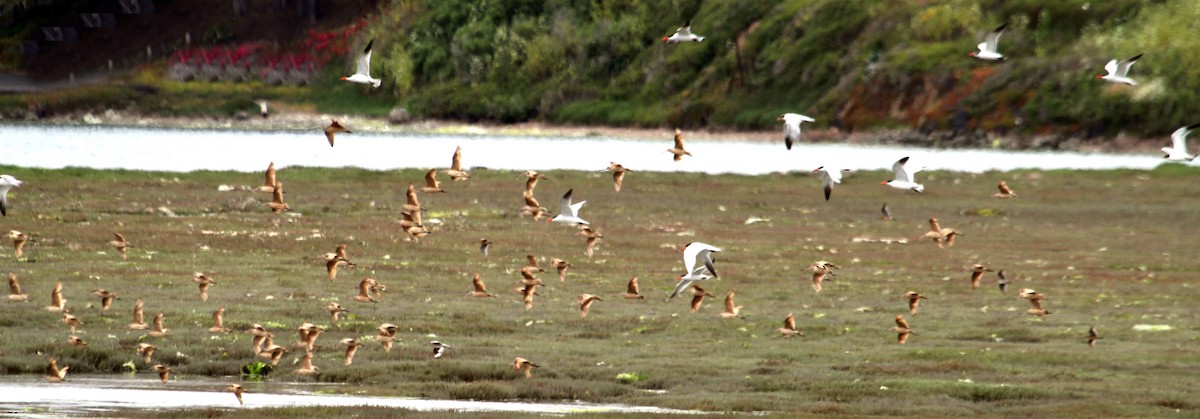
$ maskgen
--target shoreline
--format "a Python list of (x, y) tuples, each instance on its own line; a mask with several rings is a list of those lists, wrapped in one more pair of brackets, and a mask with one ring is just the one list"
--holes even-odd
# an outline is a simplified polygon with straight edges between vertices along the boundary
[[(380, 134), (438, 134), (584, 138), (595, 137), (648, 140), (661, 139), (667, 143), (673, 136), (673, 130), (664, 128), (618, 127), (595, 125), (563, 125), (534, 121), (508, 124), (427, 119), (393, 124), (387, 118), (344, 114), (340, 115), (299, 112), (276, 112), (263, 119), (258, 114), (208, 118), (135, 115), (108, 110), (102, 113), (60, 115), (33, 120), (21, 119), (0, 119), (0, 124), (15, 124), (78, 126), (131, 127), (169, 129), (210, 130), (288, 131), (319, 130), (332, 119), (337, 119), (355, 131)], [(847, 133), (834, 128), (805, 130), (802, 141), (816, 144), (837, 143), (867, 146), (912, 146), (933, 149), (968, 149), (1022, 151), (1055, 151), (1089, 153), (1136, 154), (1159, 154), (1159, 148), (1170, 143), (1169, 134), (1160, 139), (1120, 135), (1114, 138), (1087, 139), (1060, 135), (1010, 136), (979, 132), (961, 135), (940, 131), (921, 133), (911, 129), (877, 129)], [(685, 139), (712, 142), (731, 141), (755, 143), (782, 142), (782, 133), (776, 130), (741, 130), (717, 128), (703, 128), (695, 130), (684, 130)]]

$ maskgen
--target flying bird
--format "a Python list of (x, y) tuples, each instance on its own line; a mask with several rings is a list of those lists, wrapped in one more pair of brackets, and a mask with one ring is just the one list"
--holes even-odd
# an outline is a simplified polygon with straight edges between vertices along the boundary
[(432, 354), (434, 359), (437, 359), (441, 357), (446, 353), (446, 349), (450, 348), (450, 346), (446, 345), (439, 341), (434, 340), (429, 343), (432, 345)]
[(84, 340), (77, 336), (73, 335), (68, 338), (66, 343), (69, 345), (79, 347), (87, 347), (88, 343)]
[(334, 147), (335, 141), (335, 135), (338, 133), (353, 133), (350, 131), (337, 120), (331, 120), (331, 123), (327, 126), (322, 129), (331, 147)]
[(290, 206), (284, 202), (283, 198), (284, 194), (282, 182), (277, 181), (272, 194), (272, 201), (267, 205), (272, 209), (272, 213), (279, 214), (284, 211), (290, 211)]
[(142, 299), (137, 299), (133, 311), (133, 322), (128, 325), (127, 328), (133, 330), (143, 330), (148, 328), (148, 326), (144, 320), (144, 310), (143, 312), (144, 303)]
[(692, 290), (693, 298), (690, 304), (690, 312), (693, 313), (697, 312), (700, 308), (703, 301), (705, 297), (713, 297), (713, 294), (709, 293), (703, 288), (697, 285), (691, 284)]
[(927, 298), (914, 291), (909, 291), (905, 293), (905, 297), (909, 300), (908, 306), (909, 305), (910, 316), (915, 316), (918, 310), (920, 300)]
[(589, 224), (589, 222), (579, 217), (578, 213), (587, 201), (581, 201), (577, 203), (572, 203), (571, 197), (574, 189), (569, 189), (560, 200), (560, 214), (552, 218), (548, 219), (548, 222), (557, 222), (571, 224)]
[(846, 169), (837, 169), (826, 166), (822, 166), (813, 170), (813, 173), (821, 173), (821, 177), (825, 199), (827, 202), (829, 200), (835, 184), (840, 184), (842, 177), (842, 171), (849, 171)]
[(589, 309), (593, 302), (598, 301), (603, 301), (603, 299), (598, 296), (593, 295), (585, 293), (577, 296), (577, 301), (579, 305), (580, 315), (581, 320), (586, 317), (588, 313)]
[(304, 354), (300, 361), (300, 365), (298, 369), (294, 370), (294, 373), (298, 375), (305, 375), (310, 376), (318, 374), (318, 367), (315, 367), (312, 362), (313, 358), (313, 352), (309, 351)]
[(8, 206), (7, 197), (9, 190), (13, 188), (22, 186), (25, 183), (9, 175), (0, 175), (0, 215), (5, 216), (7, 215)]
[(496, 297), (486, 291), (486, 287), (480, 275), (477, 272), (473, 277), (472, 281), (473, 285), (473, 291), (469, 292), (467, 295), (474, 297), (483, 298), (491, 297), (492, 298)]
[(525, 359), (520, 357), (515, 357), (513, 364), (513, 369), (517, 371), (523, 371), (526, 378), (532, 378), (531, 369), (539, 366)]
[(240, 405), (244, 404), (242, 395), (246, 391), (241, 385), (237, 384), (229, 384), (225, 391), (228, 392), (232, 392), (236, 397)]
[(546, 176), (535, 171), (529, 170), (521, 174), (527, 178), (526, 182), (524, 195), (527, 197), (533, 197), (533, 192), (536, 187), (539, 180), (548, 178)]
[(999, 192), (992, 195), (992, 198), (1004, 199), (1017, 197), (1018, 195), (1013, 192), (1006, 183), (1005, 181), (999, 181), (998, 188)]
[[(678, 295), (689, 286), (694, 286), (694, 282), (707, 280), (713, 277), (707, 274), (707, 268), (702, 266), (696, 268), (687, 275), (681, 275), (677, 278), (678, 282), (671, 294), (667, 299), (668, 301)], [(694, 305), (699, 302), (693, 301)]]
[(1090, 347), (1094, 346), (1096, 340), (1103, 339), (1103, 338), (1099, 336), (1095, 326), (1090, 326), (1088, 333), (1087, 342)]
[(608, 171), (612, 172), (612, 177), (614, 184), (614, 188), (616, 192), (620, 192), (622, 186), (624, 175), (625, 177), (626, 172), (632, 172), (632, 170), (626, 168), (622, 165), (615, 162), (611, 162), (607, 169)]
[(568, 269), (574, 265), (564, 260), (556, 258), (552, 258), (550, 265), (556, 269), (561, 282), (565, 282), (565, 276)]
[(340, 313), (349, 312), (349, 310), (345, 308), (336, 302), (331, 302), (326, 306), (326, 310), (330, 313), (331, 317), (331, 323), (334, 324), (338, 323)]
[(691, 32), (691, 28), (690, 19), (688, 19), (683, 26), (677, 29), (674, 34), (662, 38), (662, 41), (669, 43), (688, 42), (702, 42), (706, 37), (696, 35)]
[(88, 291), (101, 299), (102, 312), (109, 310), (114, 299), (119, 299), (117, 293), (113, 292), (103, 289), (92, 289)]
[(452, 181), (461, 181), (469, 179), (469, 173), (463, 170), (461, 161), (462, 159), (462, 151), (461, 146), (457, 146), (452, 158), (452, 162), (450, 168), (444, 172), (450, 177)]
[(346, 347), (344, 362), (344, 365), (347, 366), (351, 365), (354, 357), (358, 348), (364, 345), (364, 344), (356, 339), (352, 338), (344, 338), (338, 343)]
[(897, 326), (892, 328), (891, 330), (897, 333), (897, 339), (899, 344), (905, 344), (910, 334), (916, 334), (910, 327), (902, 315), (896, 315), (895, 322)]
[(801, 136), (801, 124), (804, 122), (815, 122), (815, 119), (804, 115), (793, 113), (786, 113), (777, 117), (775, 121), (784, 123), (785, 143), (786, 149), (790, 150), (794, 142), (799, 140)]
[(421, 188), (421, 192), (426, 193), (445, 193), (446, 191), (440, 186), (440, 182), (436, 179), (437, 169), (430, 169), (425, 176), (426, 185)]
[(492, 243), (492, 242), (485, 238), (480, 238), (480, 245), (479, 250), (481, 254), (484, 258), (487, 258), (489, 253), (489, 249)]
[(71, 328), (71, 334), (75, 334), (77, 331), (77, 327), (85, 324), (75, 316), (67, 313), (63, 313), (63, 318), (59, 321)]
[(231, 331), (230, 329), (223, 326), (223, 316), (225, 311), (225, 307), (221, 307), (212, 313), (212, 321), (213, 325), (207, 330), (211, 333), (227, 333)]
[(162, 383), (167, 383), (169, 379), (170, 375), (172, 371), (171, 369), (160, 364), (156, 364), (153, 368), (159, 377)]
[(196, 283), (198, 286), (200, 297), (202, 301), (206, 302), (208, 298), (208, 288), (216, 282), (206, 277), (203, 273), (199, 272), (195, 272), (192, 281)]
[(924, 169), (910, 170), (905, 166), (910, 158), (906, 156), (894, 163), (892, 168), (894, 175), (894, 179), (890, 181), (880, 183), (897, 189), (908, 190), (912, 190), (920, 193), (924, 191), (924, 185), (915, 183), (914, 174)]
[(1191, 161), (1197, 157), (1187, 152), (1186, 139), (1190, 131), (1200, 127), (1200, 123), (1187, 126), (1182, 127), (1173, 132), (1171, 136), (1172, 143), (1171, 147), (1163, 147), (1161, 150), (1165, 153), (1164, 158), (1169, 161), (1181, 162), (1184, 161)]
[(673, 160), (677, 162), (682, 160), (682, 155), (693, 156), (690, 152), (686, 151), (684, 147), (683, 136), (680, 129), (676, 128), (674, 132), (674, 147), (667, 150), (669, 152), (673, 154)]
[(970, 53), (970, 56), (983, 60), (994, 61), (1001, 61), (1006, 59), (1003, 55), (997, 52), (999, 38), (1008, 24), (1003, 24), (986, 35), (985, 41), (977, 46), (980, 51)]
[(970, 279), (971, 285), (973, 290), (978, 288), (982, 278), (984, 272), (992, 272), (993, 270), (981, 264), (975, 264), (972, 268), (972, 273)]
[(888, 206), (886, 202), (881, 206), (881, 220), (886, 221), (893, 221), (894, 219), (891, 214)]
[(643, 299), (646, 297), (639, 293), (638, 278), (637, 276), (633, 276), (627, 284), (627, 289), (625, 293), (621, 294), (622, 297), (626, 299)]
[(356, 58), (356, 73), (347, 77), (342, 77), (341, 80), (363, 84), (369, 84), (376, 88), (380, 87), (382, 81), (376, 78), (372, 78), (369, 74), (370, 70), (370, 61), (373, 44), (373, 40), (371, 40), (360, 55)]
[(1006, 292), (1006, 289), (1010, 281), (1006, 277), (1004, 274), (1004, 270), (1000, 270), (997, 274), (998, 278), (998, 284), (999, 288), (1002, 293)]
[(590, 226), (585, 225), (581, 225), (581, 230), (579, 234), (585, 236), (586, 239), (585, 244), (585, 254), (590, 258), (594, 255), (595, 247), (599, 239), (603, 238), (603, 234), (601, 232), (593, 230)]
[(123, 260), (127, 260), (127, 249), (134, 247), (131, 243), (127, 242), (123, 236), (119, 233), (113, 233), (115, 239), (108, 243), (117, 250), (121, 256)]
[(8, 284), (9, 282), (10, 292), (6, 299), (13, 301), (28, 301), (28, 295), (23, 293), (22, 292), (16, 273), (9, 273)]
[(136, 352), (143, 357), (145, 364), (150, 365), (153, 355), (158, 349), (157, 347), (151, 344), (147, 343), (139, 343), (136, 348)]
[(59, 280), (51, 291), (51, 305), (46, 307), (46, 311), (57, 312), (62, 312), (66, 311), (66, 305), (67, 300), (62, 297), (62, 284)]
[(354, 300), (360, 302), (366, 302), (377, 303), (376, 299), (371, 295), (370, 288), (377, 283), (372, 277), (366, 277), (359, 282), (358, 289), (359, 291), (357, 295), (353, 297)]
[(153, 323), (153, 327), (149, 335), (153, 337), (162, 337), (167, 335), (170, 329), (164, 328), (164, 320), (165, 316), (163, 312), (157, 312), (152, 322)]
[(48, 362), (46, 380), (53, 383), (57, 383), (66, 381), (65, 379), (67, 372), (70, 367), (68, 366), (59, 367), (56, 358), (50, 358)]
[(269, 107), (268, 109), (269, 102), (265, 100), (259, 100), (254, 102), (259, 106), (260, 110), (260, 114), (263, 119), (268, 118), (269, 114)]
[(14, 257), (18, 259), (22, 257), (23, 253), (23, 249), (26, 243), (30, 239), (28, 235), (19, 231), (13, 230), (8, 231), (8, 237), (13, 240), (14, 252)]
[(726, 319), (735, 318), (744, 318), (738, 314), (743, 307), (744, 306), (735, 306), (734, 299), (735, 292), (731, 290), (727, 292), (724, 302), (725, 307), (723, 312), (719, 314), (719, 316)]
[(1131, 86), (1138, 85), (1135, 81), (1127, 76), (1131, 67), (1137, 60), (1141, 58), (1143, 54), (1139, 54), (1131, 58), (1121, 61), (1114, 59), (1109, 61), (1104, 68), (1108, 75), (1097, 75), (1096, 79), (1104, 80), (1109, 82), (1125, 84)]
[(785, 337), (790, 337), (798, 335), (802, 337), (804, 336), (803, 332), (797, 331), (795, 324), (795, 319), (793, 313), (789, 313), (789, 315), (785, 318), (783, 322), (784, 326), (776, 330)]

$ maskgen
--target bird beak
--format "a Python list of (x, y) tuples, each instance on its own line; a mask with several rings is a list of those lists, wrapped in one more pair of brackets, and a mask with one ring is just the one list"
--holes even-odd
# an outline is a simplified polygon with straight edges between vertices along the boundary
[(818, 168), (813, 170), (812, 169), (812, 173), (816, 173), (820, 171), (821, 169), (822, 168)]
[(881, 185), (887, 185), (888, 182), (880, 182)]
[(342, 77), (339, 79), (343, 80), (347, 80), (347, 77)]
[(668, 37), (664, 37), (660, 39), (665, 42), (666, 41), (670, 38)]
[(552, 222), (553, 220), (552, 218), (548, 218), (547, 221), (548, 222)]

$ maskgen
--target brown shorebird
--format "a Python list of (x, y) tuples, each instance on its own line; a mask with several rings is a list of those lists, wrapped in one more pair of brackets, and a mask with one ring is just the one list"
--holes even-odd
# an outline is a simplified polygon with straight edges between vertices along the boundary
[(537, 294), (535, 285), (525, 285), (520, 291), (523, 296), (523, 303), (526, 309), (527, 310), (531, 310), (533, 306), (533, 297)]
[(971, 270), (972, 274), (970, 279), (972, 288), (973, 290), (978, 288), (984, 272), (992, 272), (993, 270), (981, 264), (974, 264)]
[(347, 245), (341, 242), (334, 252), (322, 254), (322, 256), (326, 263), (328, 278), (331, 281), (335, 279), (337, 275), (337, 268), (340, 266), (357, 266), (347, 258)]
[(375, 280), (373, 280), (368, 290), (372, 295), (376, 301), (381, 300), (381, 293), (387, 289), (387, 287)]
[(290, 206), (284, 202), (284, 191), (282, 182), (277, 181), (272, 192), (272, 201), (268, 205), (274, 214), (279, 214), (284, 211), (290, 211)]
[(66, 343), (73, 346), (80, 347), (87, 347), (88, 343), (82, 339), (77, 336), (73, 335), (67, 339)]
[(1047, 300), (1044, 294), (1039, 293), (1032, 289), (1026, 288), (1020, 291), (1019, 298), (1027, 299), (1031, 304), (1031, 308), (1026, 312), (1031, 315), (1036, 316), (1042, 319), (1045, 319), (1046, 315), (1053, 313), (1042, 306), (1042, 301)]
[(113, 232), (114, 239), (108, 243), (117, 250), (121, 256), (123, 260), (127, 261), (127, 249), (134, 247), (131, 243), (127, 242), (123, 236), (123, 235)]
[(70, 367), (68, 366), (59, 367), (56, 358), (50, 358), (48, 362), (46, 379), (47, 381), (57, 383), (66, 381), (65, 378)]
[(820, 293), (822, 289), (822, 282), (825, 281), (827, 276), (835, 276), (833, 271), (839, 268), (832, 263), (825, 261), (816, 261), (807, 268), (813, 272), (812, 279), (812, 286), (815, 293)]
[(492, 242), (485, 238), (480, 238), (480, 245), (479, 250), (483, 258), (487, 258), (489, 254), (489, 250)]
[(331, 323), (336, 324), (339, 319), (339, 314), (345, 312), (350, 312), (346, 309), (337, 302), (330, 302), (325, 308), (331, 315)]
[(938, 248), (943, 248), (943, 242), (945, 247), (952, 247), (954, 242), (955, 237), (963, 234), (952, 228), (942, 228), (939, 223), (938, 219), (934, 217), (929, 218), (930, 231), (918, 238), (918, 240), (923, 239), (930, 239), (936, 244)]
[(440, 186), (440, 182), (436, 179), (437, 171), (436, 169), (431, 169), (426, 173), (425, 178), (426, 186), (422, 187), (421, 190), (422, 193), (445, 193), (446, 191)]
[[(288, 350), (284, 347), (279, 345), (264, 343), (264, 349), (257, 356), (270, 359), (272, 365), (277, 365), (282, 356)], [(270, 335), (266, 338), (270, 341)]]
[(71, 329), (71, 333), (75, 334), (77, 330), (77, 327), (83, 325), (83, 322), (75, 316), (70, 314), (64, 313), (63, 317), (60, 321), (64, 324), (68, 325)]
[(533, 193), (539, 180), (543, 179), (547, 179), (547, 177), (535, 171), (527, 171), (522, 174), (527, 178), (525, 187), (524, 196), (529, 197), (533, 197)]
[(581, 226), (580, 230), (580, 234), (586, 237), (585, 248), (585, 254), (590, 258), (593, 256), (596, 244), (599, 239), (603, 238), (603, 234), (594, 230), (589, 226)]
[(90, 292), (101, 299), (102, 312), (108, 311), (114, 299), (119, 299), (117, 293), (113, 292), (103, 289), (91, 289)]
[(228, 392), (232, 392), (236, 397), (240, 405), (244, 404), (242, 395), (246, 391), (241, 385), (237, 384), (229, 384), (224, 391)]
[(263, 185), (258, 188), (258, 192), (273, 192), (276, 182), (276, 171), (275, 166), (272, 161), (266, 170), (265, 175), (265, 181)]
[(402, 230), (407, 234), (407, 240), (415, 242), (419, 241), (419, 239), (429, 234), (429, 230), (422, 225), (420, 211), (410, 211), (406, 210), (401, 213), (402, 217), (400, 223)]
[(340, 133), (353, 133), (346, 129), (339, 121), (335, 120), (331, 120), (331, 124), (323, 128), (324, 133), (332, 149), (335, 143), (335, 134)]
[(605, 301), (598, 296), (593, 295), (585, 293), (577, 296), (577, 301), (579, 305), (580, 313), (580, 318), (582, 319), (586, 317), (588, 313), (591, 304), (596, 301)]
[(735, 306), (734, 299), (735, 291), (728, 291), (724, 301), (725, 308), (723, 312), (719, 314), (720, 317), (728, 319), (733, 318), (745, 318), (738, 314), (743, 307), (744, 306)]
[(324, 328), (305, 322), (298, 327), (299, 340), (298, 345), (304, 348), (308, 352), (312, 352), (314, 349), (316, 341), (320, 334), (326, 330)]
[(442, 358), (446, 352), (446, 350), (451, 346), (446, 345), (439, 341), (430, 341), (431, 346), (432, 344), (432, 354), (434, 359)]
[(897, 339), (899, 344), (905, 344), (910, 334), (916, 334), (909, 326), (902, 315), (896, 315), (895, 322), (897, 326), (892, 328), (891, 330), (897, 333)]
[(614, 188), (616, 192), (620, 192), (622, 186), (624, 175), (625, 177), (626, 172), (632, 172), (632, 170), (626, 168), (622, 165), (615, 162), (611, 162), (607, 169), (608, 171), (612, 172), (612, 176), (614, 184)]
[(691, 156), (691, 153), (684, 149), (683, 135), (680, 129), (676, 128), (674, 132), (674, 147), (667, 150), (669, 152), (673, 154), (673, 160), (677, 162), (681, 160), (683, 155)]
[(166, 336), (170, 329), (165, 328), (163, 322), (165, 317), (163, 312), (158, 312), (155, 316), (152, 322), (153, 324), (153, 328), (149, 334), (151, 336), (155, 337), (159, 337)]
[(14, 252), (15, 256), (14, 257), (18, 259), (22, 257), (23, 253), (23, 249), (25, 245), (29, 238), (26, 234), (15, 230), (10, 230), (8, 233), (8, 237), (13, 240)]
[(46, 311), (59, 312), (67, 311), (65, 305), (67, 300), (62, 297), (62, 282), (57, 282), (51, 293), (51, 305), (46, 307)]
[(539, 286), (544, 285), (540, 279), (536, 277), (536, 273), (540, 272), (544, 272), (544, 269), (534, 266), (527, 266), (521, 268), (519, 271), (522, 277), (521, 281), (522, 285), (530, 285)]
[(526, 194), (524, 197), (525, 204), (519, 211), (521, 217), (528, 216), (534, 217), (535, 222), (547, 214), (548, 210), (540, 205), (540, 203), (531, 195)]
[(917, 314), (919, 304), (921, 299), (927, 299), (926, 297), (921, 295), (914, 291), (907, 291), (904, 295), (909, 301), (908, 305), (909, 305), (910, 316), (915, 316), (916, 312)]
[(245, 332), (253, 335), (254, 337), (252, 341), (253, 347), (253, 352), (257, 354), (257, 353), (261, 352), (262, 348), (268, 337), (273, 337), (273, 334), (268, 331), (260, 324), (255, 323)]
[(206, 277), (203, 273), (195, 272), (192, 279), (198, 286), (199, 290), (199, 294), (202, 301), (206, 302), (208, 298), (208, 288), (216, 282)]
[(783, 327), (777, 329), (777, 333), (778, 332), (785, 337), (791, 337), (797, 335), (804, 337), (803, 332), (797, 331), (795, 325), (795, 319), (793, 314), (789, 312), (789, 315), (785, 318)]
[(513, 364), (513, 369), (517, 371), (523, 371), (526, 378), (532, 378), (531, 369), (539, 366), (525, 359), (520, 357), (515, 357)]
[(370, 277), (365, 277), (358, 286), (359, 293), (353, 297), (354, 300), (360, 302), (366, 302), (377, 303), (376, 299), (372, 297), (370, 291), (371, 287), (377, 283), (377, 281)]
[(143, 310), (144, 304), (142, 299), (136, 300), (133, 312), (133, 322), (127, 326), (128, 329), (137, 330), (143, 330), (148, 328), (148, 327), (144, 320), (144, 312)]
[(423, 209), (421, 206), (414, 184), (409, 183), (406, 192), (406, 203), (402, 207), (402, 211), (406, 211), (416, 213), (414, 216), (417, 220), (417, 224), (420, 224), (420, 213)]
[(992, 195), (992, 198), (997, 198), (1004, 199), (1018, 197), (1008, 186), (1005, 181), (1000, 181), (998, 185), (998, 193)]
[(390, 352), (392, 348), (398, 330), (398, 326), (388, 323), (382, 323), (377, 329), (377, 335), (374, 339), (382, 344), (386, 352)]
[(1103, 338), (1099, 336), (1097, 331), (1095, 327), (1091, 326), (1088, 332), (1087, 342), (1090, 347), (1094, 346), (1096, 340), (1103, 339)]
[(486, 291), (486, 287), (479, 274), (475, 273), (472, 280), (473, 284), (473, 291), (466, 294), (473, 297), (485, 298), (490, 297), (495, 298), (495, 296), (491, 294)]
[(886, 202), (881, 206), (881, 220), (886, 221), (893, 221), (894, 219), (891, 214), (888, 206)]
[(295, 374), (312, 376), (317, 374), (317, 369), (312, 363), (313, 353), (309, 350), (301, 359), (299, 368), (294, 371)]
[(354, 357), (359, 347), (365, 345), (354, 338), (345, 338), (338, 343), (346, 347), (344, 365), (347, 366), (351, 365)]
[(10, 289), (10, 293), (7, 297), (8, 300), (13, 301), (23, 301), (28, 302), (28, 295), (21, 292), (20, 284), (15, 273), (9, 273), (9, 279), (8, 281)]
[(626, 299), (645, 299), (645, 296), (639, 294), (638, 277), (634, 275), (627, 284), (627, 291), (620, 295)]
[(537, 257), (531, 254), (527, 254), (526, 258), (529, 263), (520, 269), (524, 270), (527, 268), (533, 268), (534, 271), (539, 272), (545, 272), (545, 270), (539, 266), (538, 262)]
[(158, 348), (152, 344), (146, 343), (139, 343), (136, 348), (136, 352), (143, 357), (145, 364), (149, 365), (154, 354)]
[(167, 383), (169, 379), (170, 375), (172, 371), (171, 369), (160, 364), (156, 364), (153, 368), (158, 375), (162, 383)]
[(694, 313), (698, 311), (705, 297), (712, 297), (713, 295), (705, 290), (701, 287), (697, 285), (693, 284), (692, 287), (693, 298), (690, 305), (690, 312)]
[(213, 333), (227, 333), (231, 331), (231, 330), (223, 326), (223, 315), (225, 311), (225, 307), (221, 307), (212, 313), (212, 319), (213, 325), (208, 330), (208, 332)]
[(565, 282), (565, 275), (567, 270), (574, 265), (566, 261), (556, 258), (552, 258), (550, 266), (556, 268), (560, 282)]
[(462, 159), (462, 150), (460, 146), (455, 148), (456, 149), (452, 157), (452, 162), (450, 168), (444, 171), (450, 177), (452, 181), (461, 181), (469, 179), (469, 173), (463, 170), (461, 161)]

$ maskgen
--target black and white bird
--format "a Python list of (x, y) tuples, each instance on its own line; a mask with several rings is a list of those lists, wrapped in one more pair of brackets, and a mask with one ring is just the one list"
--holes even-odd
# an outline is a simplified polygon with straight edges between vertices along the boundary
[(999, 278), (998, 283), (999, 288), (1002, 293), (1006, 292), (1007, 287), (1010, 281), (1006, 277), (1004, 273), (1004, 269), (997, 272), (998, 278)]
[(490, 245), (493, 244), (489, 240), (485, 238), (480, 238), (480, 247), (479, 249), (481, 254), (484, 258), (488, 257)]
[(973, 52), (969, 55), (982, 60), (997, 61), (1001, 61), (1006, 59), (1003, 55), (997, 52), (998, 41), (1007, 24), (1003, 24), (986, 35), (985, 41), (977, 46), (980, 52)]
[(792, 147), (793, 143), (800, 140), (801, 134), (801, 123), (806, 122), (815, 122), (815, 119), (804, 115), (793, 113), (785, 113), (776, 118), (776, 121), (784, 122), (785, 142), (785, 146), (789, 151)]
[(7, 199), (7, 195), (10, 189), (22, 186), (23, 182), (9, 175), (0, 175), (0, 215), (6, 216), (8, 206)]
[(547, 220), (549, 222), (557, 222), (571, 224), (580, 224), (587, 225), (589, 222), (579, 217), (578, 212), (587, 201), (581, 201), (577, 203), (572, 203), (571, 198), (573, 189), (566, 192), (560, 200), (560, 214)]
[(821, 177), (824, 193), (825, 200), (829, 202), (834, 185), (840, 183), (843, 171), (850, 171), (847, 169), (839, 169), (827, 166), (822, 166), (813, 170), (813, 173), (821, 173)]
[(371, 53), (373, 45), (373, 40), (371, 40), (356, 61), (356, 73), (350, 76), (341, 78), (341, 80), (348, 81), (355, 83), (366, 84), (370, 84), (376, 88), (380, 87), (382, 81), (376, 78), (372, 78), (369, 74)]
[(439, 358), (443, 356), (448, 348), (450, 348), (449, 346), (435, 340), (430, 342), (433, 347), (433, 358)]
[(686, 244), (682, 249), (685, 268), (685, 272), (694, 273), (698, 262), (714, 277), (719, 276), (715, 269), (714, 263), (712, 257), (712, 253), (722, 251), (721, 249), (705, 243), (696, 242)]
[[(1200, 123), (1188, 126), (1182, 127), (1173, 132), (1171, 136), (1172, 143), (1171, 147), (1163, 147), (1161, 150), (1165, 153), (1164, 158), (1170, 161), (1180, 162), (1187, 161), (1191, 161), (1197, 157), (1187, 153), (1186, 138), (1192, 129), (1200, 128)], [(3, 186), (3, 177), (0, 177), (0, 191), (4, 191)]]
[(922, 184), (919, 184), (914, 181), (914, 174), (924, 169), (923, 167), (914, 170), (907, 167), (909, 157), (905, 156), (893, 164), (894, 179), (886, 182), (881, 182), (881, 184), (889, 186), (898, 189), (915, 191), (919, 193), (923, 192), (924, 188)]
[(678, 28), (674, 34), (662, 38), (662, 41), (669, 43), (684, 42), (702, 42), (706, 37), (696, 35), (691, 32), (691, 28), (690, 19), (688, 19), (682, 27)]
[(1115, 83), (1120, 83), (1132, 86), (1138, 85), (1135, 81), (1127, 76), (1131, 67), (1136, 61), (1142, 57), (1142, 53), (1123, 61), (1111, 60), (1104, 67), (1108, 75), (1097, 75), (1095, 78)]

